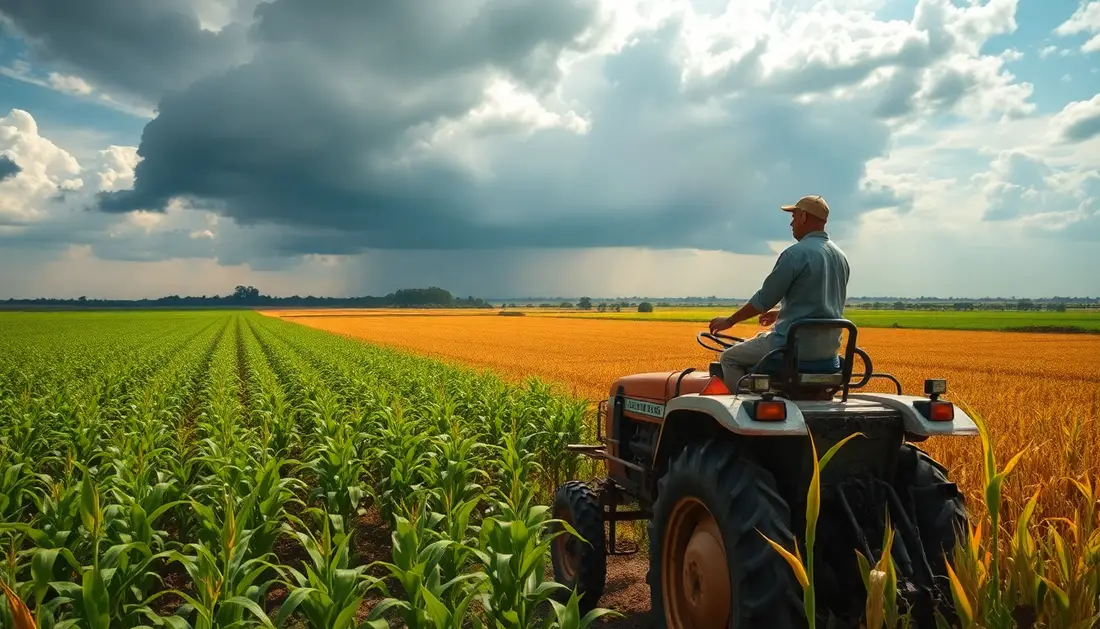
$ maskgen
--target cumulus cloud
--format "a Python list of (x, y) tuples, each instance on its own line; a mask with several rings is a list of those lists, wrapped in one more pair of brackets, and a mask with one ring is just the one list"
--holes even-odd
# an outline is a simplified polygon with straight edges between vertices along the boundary
[(1100, 134), (1100, 92), (1087, 101), (1077, 101), (1069, 103), (1053, 119), (1051, 123), (1051, 130), (1061, 139), (1068, 142), (1082, 142), (1094, 138)]
[(992, 161), (989, 171), (974, 177), (975, 182), (982, 186), (986, 200), (985, 219), (992, 221), (1014, 221), (1016, 225), (1033, 233), (1066, 234), (1072, 228), (1078, 235), (1085, 233), (1094, 238), (1100, 235), (1096, 229), (1100, 224), (1100, 202), (1096, 194), (1100, 189), (1100, 173), (1094, 164), (1084, 168), (1054, 168), (1044, 157), (1019, 150), (1001, 151)]
[(1100, 51), (1100, 0), (1082, 0), (1076, 11), (1064, 22), (1055, 29), (1054, 33), (1062, 37), (1083, 34), (1091, 36), (1082, 45), (1080, 51), (1087, 53)]
[[(759, 4), (732, 3), (719, 17), (699, 14), (690, 2), (646, 3), (538, 2), (334, 3), (322, 12), (303, 0), (274, 0), (255, 9), (252, 60), (165, 96), (143, 136), (133, 189), (104, 194), (98, 206), (106, 212), (159, 211), (179, 197), (245, 224), (284, 226), (270, 245), (277, 251), (350, 254), (370, 248), (434, 248), (618, 246), (688, 247), (763, 252), (763, 241), (787, 236), (785, 222), (761, 218), (761, 212), (807, 193), (823, 193), (837, 208), (838, 231), (868, 208), (901, 199), (888, 190), (867, 191), (863, 164), (886, 151), (895, 123), (950, 111), (978, 119), (1031, 112), (1030, 87), (1004, 71), (1005, 56), (982, 56), (980, 47), (992, 36), (1014, 30), (1014, 0), (958, 8), (948, 0), (920, 0), (910, 21), (880, 21), (864, 10), (821, 2), (800, 13)], [(418, 41), (415, 49), (398, 46), (401, 41)]]
[(11, 166), (7, 167), (7, 176), (0, 178), (0, 225), (16, 225), (33, 221), (45, 215), (53, 197), (61, 193), (78, 190), (83, 186), (80, 166), (70, 154), (39, 134), (37, 123), (29, 113), (15, 108), (0, 120), (0, 153), (7, 162), (18, 167), (19, 171), (13, 171)]

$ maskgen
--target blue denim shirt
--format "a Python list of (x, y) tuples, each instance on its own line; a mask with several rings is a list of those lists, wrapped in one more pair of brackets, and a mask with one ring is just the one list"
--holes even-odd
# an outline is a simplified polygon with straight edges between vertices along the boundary
[[(762, 286), (749, 302), (761, 312), (768, 311), (781, 302), (780, 312), (772, 334), (772, 348), (781, 347), (787, 342), (787, 332), (792, 322), (807, 318), (842, 318), (846, 299), (846, 289), (849, 278), (849, 266), (846, 256), (824, 231), (816, 231), (805, 235), (803, 239), (782, 252)], [(798, 351), (800, 361), (830, 358), (839, 351), (843, 330), (830, 329), (822, 330), (803, 329), (798, 332)]]

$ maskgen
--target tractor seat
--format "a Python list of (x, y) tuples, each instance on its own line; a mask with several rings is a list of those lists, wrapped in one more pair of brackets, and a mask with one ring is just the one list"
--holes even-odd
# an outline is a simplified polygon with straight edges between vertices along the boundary
[[(801, 361), (798, 365), (798, 374), (793, 375), (798, 384), (811, 385), (840, 386), (842, 382), (842, 363), (839, 355), (835, 355), (831, 358)], [(750, 368), (750, 373), (757, 373), (766, 374), (774, 378), (782, 377), (783, 365), (783, 357), (778, 353), (770, 356), (754, 368)], [(722, 377), (723, 371), (720, 362), (715, 361), (710, 364), (710, 375)]]
[[(798, 372), (808, 374), (826, 374), (839, 373), (841, 369), (841, 358), (836, 354), (832, 358), (798, 361)], [(773, 354), (757, 367), (759, 372), (774, 376), (781, 375), (783, 367), (783, 357), (779, 354)]]

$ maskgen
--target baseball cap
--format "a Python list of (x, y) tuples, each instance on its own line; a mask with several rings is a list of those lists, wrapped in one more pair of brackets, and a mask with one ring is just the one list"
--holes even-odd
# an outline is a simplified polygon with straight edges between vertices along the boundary
[(830, 209), (826, 201), (819, 195), (802, 196), (795, 204), (781, 206), (781, 209), (788, 212), (793, 212), (796, 208), (824, 220), (828, 219)]

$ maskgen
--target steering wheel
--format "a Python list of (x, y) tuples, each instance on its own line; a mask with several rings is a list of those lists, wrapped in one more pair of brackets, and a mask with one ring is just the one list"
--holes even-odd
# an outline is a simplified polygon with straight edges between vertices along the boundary
[[(697, 333), (697, 342), (703, 347), (712, 351), (720, 352), (734, 345), (734, 343), (741, 343), (746, 341), (742, 338), (731, 336), (720, 333), (711, 333), (707, 331)], [(722, 347), (717, 348), (704, 343), (703, 339), (710, 339)], [(733, 342), (728, 343), (721, 339), (726, 339)]]

